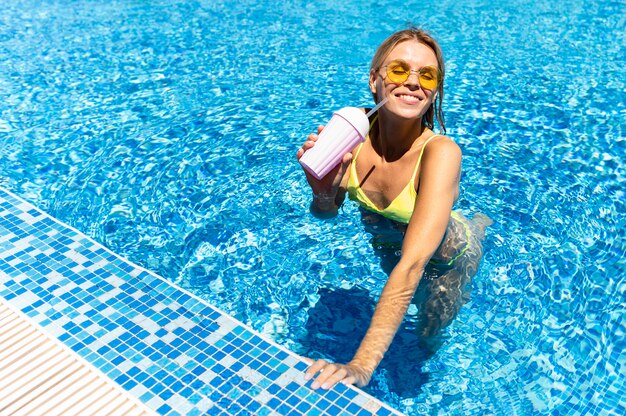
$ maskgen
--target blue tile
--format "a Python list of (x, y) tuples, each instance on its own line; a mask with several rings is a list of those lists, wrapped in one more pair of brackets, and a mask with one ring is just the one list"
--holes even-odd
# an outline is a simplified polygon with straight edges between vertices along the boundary
[(146, 377), (143, 381), (143, 385), (149, 388), (156, 384), (157, 382), (157, 380), (156, 379), (152, 377), (146, 376)]
[(272, 383), (266, 389), (266, 391), (273, 395), (276, 395), (280, 390), (281, 392), (281, 387), (277, 385)]
[(293, 408), (290, 406), (286, 404), (281, 404), (276, 410), (282, 415), (288, 415), (293, 414)]
[(337, 399), (335, 403), (339, 406), (339, 407), (344, 408), (348, 405), (349, 405), (350, 401), (346, 398), (344, 397), (340, 397), (338, 398)]
[[(330, 407), (331, 406), (331, 402), (327, 400), (323, 397), (320, 397), (316, 403), (316, 406), (320, 408), (326, 409)], [(323, 391), (325, 392), (322, 392), (319, 394), (323, 394), (328, 391)]]
[(281, 401), (276, 398), (272, 398), (268, 401), (267, 406), (272, 409), (276, 409), (281, 405)]
[(159, 397), (166, 401), (176, 394), (170, 389), (165, 388), (159, 395)]
[(124, 389), (129, 390), (130, 390), (138, 384), (138, 381), (132, 380), (134, 379), (129, 379), (128, 381), (122, 384), (123, 383), (120, 383)]
[(274, 393), (276, 397), (277, 397), (283, 401), (287, 400), (291, 395), (291, 393), (290, 392), (283, 389), (280, 389)]
[(352, 400), (356, 398), (358, 395), (358, 394), (355, 390), (347, 388), (345, 388), (345, 392), (344, 395), (348, 400)]
[(301, 399), (297, 396), (293, 395), (289, 397), (288, 397), (286, 401), (287, 403), (293, 407), (297, 407), (298, 404), (301, 403)]
[(339, 397), (339, 395), (333, 390), (328, 390), (325, 394), (325, 398), (330, 401), (332, 402), (338, 399)]
[[(283, 361), (292, 359), (288, 353), (234, 321), (224, 320), (220, 312), (167, 282), (124, 261), (83, 236), (37, 213), (38, 219), (35, 226), (21, 227), (22, 221), (17, 216), (21, 211), (8, 202), (4, 204), (14, 213), (0, 218), (0, 222), (8, 223), (16, 236), (13, 242), (35, 233), (32, 245), (3, 259), (0, 249), (0, 270), (13, 279), (0, 284), (0, 292), (5, 298), (12, 299), (26, 294), (37, 299), (22, 309), (37, 321), (47, 325), (58, 319), (72, 319), (58, 337), (129, 391), (140, 385), (149, 390), (141, 394), (145, 401), (157, 397), (167, 402), (157, 411), (172, 416), (179, 413), (172, 400), (187, 400), (192, 407), (208, 395), (216, 404), (207, 413), (228, 415), (234, 412), (240, 414), (268, 414), (273, 410), (285, 414), (318, 414), (321, 407), (327, 412), (338, 412), (352, 405), (351, 400), (359, 395), (348, 389), (326, 392), (323, 397), (313, 392), (302, 401), (300, 392), (307, 390), (295, 381), (282, 388), (273, 382), (290, 368)], [(254, 385), (238, 374), (246, 365), (262, 378)], [(159, 325), (187, 319), (191, 326), (178, 326), (171, 332)], [(73, 248), (87, 259), (81, 264), (68, 256), (70, 242)], [(224, 326), (232, 330), (212, 343), (206, 341), (217, 329), (224, 330)], [(103, 345), (97, 341), (111, 331), (116, 331), (119, 337)], [(262, 392), (273, 395), (266, 407), (254, 400)], [(46, 275), (54, 271), (65, 276), (49, 286)], [(207, 385), (203, 380), (208, 368), (217, 374)], [(49, 247), (56, 249), (49, 256), (38, 253), (35, 249), (45, 250)], [(298, 362), (294, 365), (299, 372), (307, 368), (306, 363)], [(125, 373), (120, 372), (119, 365), (133, 363)], [(58, 233), (53, 237), (42, 234), (44, 229)], [(219, 363), (230, 356), (228, 368)], [(11, 242), (5, 240), (0, 246), (10, 248)], [(6, 263), (15, 260), (21, 261), (14, 267)], [(112, 298), (106, 295), (112, 290), (118, 292)], [(202, 413), (192, 408), (187, 414)], [(0, 188), (0, 204), (5, 195)], [(77, 312), (85, 306), (91, 307), (87, 311)], [(318, 408), (310, 407), (316, 400)], [(87, 270), (98, 263), (99, 267)], [(63, 299), (68, 304), (61, 307)]]
[(129, 380), (129, 378), (126, 374), (122, 374), (115, 378), (115, 380), (116, 382), (121, 385), (125, 383), (125, 382)]
[(300, 371), (305, 371), (308, 367), (309, 366), (305, 363), (303, 362), (299, 362), (295, 364), (294, 368)]
[(174, 376), (169, 375), (162, 379), (162, 383), (163, 383), (168, 386), (172, 386), (179, 382), (178, 381)]

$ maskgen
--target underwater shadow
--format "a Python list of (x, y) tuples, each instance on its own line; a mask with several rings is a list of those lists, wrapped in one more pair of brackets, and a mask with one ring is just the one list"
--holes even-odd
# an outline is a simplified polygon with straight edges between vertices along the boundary
[[(316, 359), (323, 358), (334, 362), (345, 363), (351, 360), (368, 328), (376, 303), (367, 290), (357, 287), (349, 289), (337, 289), (321, 288), (318, 293), (319, 299), (313, 308), (309, 309), (304, 338), (300, 340), (306, 356)], [(423, 371), (423, 363), (435, 353), (441, 343), (433, 337), (427, 340), (418, 335), (414, 324), (405, 320), (398, 331), (390, 347), (366, 390), (372, 393), (379, 391), (386, 393), (391, 392), (401, 398), (415, 397), (420, 394), (422, 387), (428, 380), (428, 373)]]

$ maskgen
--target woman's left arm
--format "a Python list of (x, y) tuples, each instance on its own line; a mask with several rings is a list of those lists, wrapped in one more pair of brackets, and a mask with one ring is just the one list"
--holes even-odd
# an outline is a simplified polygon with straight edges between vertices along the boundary
[(416, 290), (426, 265), (440, 244), (444, 236), (453, 206), (458, 196), (461, 165), (461, 149), (446, 136), (432, 142), (424, 151), (420, 176), (419, 193), (403, 242), (401, 259), (390, 275), (379, 299), (368, 330), (351, 362), (345, 365), (329, 363), (323, 360), (318, 360), (311, 365), (306, 374), (307, 380), (319, 373), (312, 385), (313, 388), (329, 388), (338, 382), (362, 386), (366, 385), (385, 354), (403, 320), (411, 300)]

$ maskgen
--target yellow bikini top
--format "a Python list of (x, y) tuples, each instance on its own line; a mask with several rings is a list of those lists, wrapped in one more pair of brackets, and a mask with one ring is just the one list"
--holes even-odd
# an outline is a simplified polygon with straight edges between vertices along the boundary
[(363, 191), (360, 186), (356, 171), (356, 163), (358, 155), (362, 147), (362, 143), (357, 149), (350, 165), (350, 173), (347, 188), (348, 195), (350, 199), (357, 202), (364, 208), (390, 219), (406, 224), (408, 224), (412, 214), (417, 196), (415, 189), (415, 176), (418, 170), (424, 150), (429, 141), (436, 137), (442, 135), (436, 134), (426, 140), (422, 147), (415, 167), (409, 182), (396, 198), (386, 207), (382, 210), (377, 207), (367, 196)]

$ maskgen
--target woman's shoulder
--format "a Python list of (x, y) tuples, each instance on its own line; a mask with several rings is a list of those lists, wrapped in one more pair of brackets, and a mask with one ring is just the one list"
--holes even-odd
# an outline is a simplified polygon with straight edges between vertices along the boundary
[(433, 159), (461, 160), (462, 152), (460, 146), (448, 136), (434, 133), (426, 140), (428, 141), (424, 149), (424, 160)]
[(433, 133), (426, 139), (427, 143), (425, 150), (427, 152), (428, 148), (433, 149), (437, 149), (438, 151), (455, 152), (453, 153), (461, 152), (461, 148), (453, 139), (446, 135), (437, 133)]

